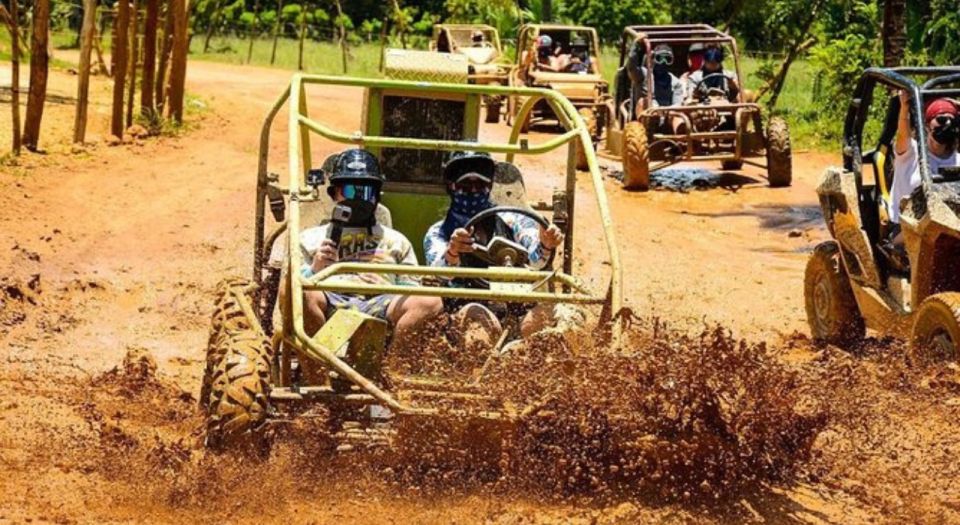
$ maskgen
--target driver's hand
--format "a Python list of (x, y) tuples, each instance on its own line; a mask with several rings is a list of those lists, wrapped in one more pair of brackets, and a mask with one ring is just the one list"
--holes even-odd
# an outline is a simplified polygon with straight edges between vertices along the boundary
[(548, 250), (553, 250), (562, 244), (564, 238), (564, 234), (556, 224), (550, 224), (548, 228), (541, 233), (541, 245)]
[(474, 239), (472, 233), (472, 228), (468, 230), (464, 228), (457, 228), (451, 236), (446, 255), (449, 262), (453, 262), (458, 261), (461, 254), (475, 251), (473, 247)]
[(335, 263), (339, 260), (338, 247), (336, 243), (329, 239), (324, 239), (315, 252), (312, 263), (312, 268), (313, 273), (319, 272), (331, 265)]

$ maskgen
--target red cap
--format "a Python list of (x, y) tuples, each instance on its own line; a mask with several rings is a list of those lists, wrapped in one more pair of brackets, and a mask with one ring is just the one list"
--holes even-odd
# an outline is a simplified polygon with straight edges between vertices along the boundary
[(932, 101), (927, 104), (924, 115), (924, 121), (929, 122), (939, 115), (950, 115), (954, 117), (958, 117), (958, 110), (955, 104), (951, 101), (945, 98), (941, 98)]

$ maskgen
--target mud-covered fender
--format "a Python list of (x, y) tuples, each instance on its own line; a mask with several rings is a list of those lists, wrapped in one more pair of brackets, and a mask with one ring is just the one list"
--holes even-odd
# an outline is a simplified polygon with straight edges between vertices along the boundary
[(829, 230), (840, 246), (842, 259), (849, 275), (862, 284), (874, 288), (880, 288), (881, 282), (875, 261), (875, 254), (868, 236), (862, 227), (863, 223), (861, 215), (855, 174), (836, 167), (830, 167), (825, 172), (817, 188), (817, 192), (824, 217)]

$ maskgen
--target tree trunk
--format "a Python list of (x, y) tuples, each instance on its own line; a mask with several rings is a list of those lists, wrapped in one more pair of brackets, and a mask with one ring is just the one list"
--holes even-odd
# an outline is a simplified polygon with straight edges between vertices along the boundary
[(137, 70), (139, 59), (139, 46), (138, 42), (139, 22), (139, 4), (137, 0), (131, 0), (132, 5), (131, 18), (129, 29), (129, 41), (130, 53), (128, 63), (128, 75), (129, 79), (126, 106), (126, 127), (132, 126), (134, 116), (133, 111), (135, 99), (136, 88)]
[(127, 67), (127, 39), (129, 32), (129, 5), (128, 0), (118, 0), (117, 5), (117, 13), (114, 25), (112, 49), (112, 68), (114, 82), (113, 89), (113, 101), (111, 127), (111, 133), (118, 138), (122, 138), (124, 129), (123, 113), (124, 105), (124, 90)]
[(11, 54), (12, 69), (11, 74), (11, 89), (12, 129), (12, 148), (14, 155), (19, 155), (21, 148), (21, 132), (20, 113), (19, 90), (20, 86), (19, 77), (20, 55), (19, 28), (18, 17), (19, 13), (18, 0), (10, 0), (10, 10)]
[(282, 20), (283, 0), (279, 0), (278, 4), (277, 17), (275, 23), (273, 34), (273, 40), (270, 63), (271, 65), (275, 65), (276, 54), (279, 35), (282, 24)]
[(159, 0), (147, 0), (144, 34), (143, 59), (143, 74), (141, 90), (141, 114), (151, 119), (155, 117), (154, 96), (154, 82), (156, 63), (157, 33), (157, 26), (159, 14)]
[(173, 15), (172, 2), (175, 0), (166, 0), (166, 6), (165, 23), (163, 36), (161, 41), (160, 56), (157, 73), (155, 93), (157, 116), (162, 115), (165, 104), (166, 88), (167, 90), (166, 82), (170, 55), (172, 51), (173, 39)]
[(342, 61), (343, 73), (347, 75), (348, 69), (348, 60), (347, 37), (346, 31), (343, 19), (343, 13), (340, 0), (334, 0), (335, 5), (338, 16), (339, 36), (339, 42), (342, 53)]
[(306, 0), (301, 0), (301, 11), (300, 15), (301, 19), (299, 40), (298, 63), (298, 71), (304, 71), (303, 62), (304, 45), (306, 30)]
[(254, 5), (254, 19), (249, 36), (249, 42), (246, 63), (250, 64), (252, 57), (252, 53), (255, 39), (257, 35), (257, 29), (259, 28), (260, 0), (255, 0)]
[(813, 37), (808, 37), (813, 23), (816, 19), (818, 12), (826, 0), (816, 0), (811, 6), (811, 11), (809, 16), (804, 22), (801, 30), (797, 35), (795, 40), (790, 47), (785, 58), (773, 80), (761, 89), (757, 95), (758, 99), (766, 93), (771, 91), (771, 95), (768, 105), (768, 110), (773, 110), (776, 106), (780, 94), (785, 83), (787, 75), (792, 64), (797, 57), (815, 44), (817, 40)]
[(101, 43), (101, 36), (99, 30), (97, 30), (95, 25), (94, 32), (93, 47), (96, 54), (99, 73), (105, 76), (112, 76), (106, 65), (103, 55)]
[(885, 0), (882, 35), (884, 62), (884, 67), (895, 67), (900, 65), (903, 59), (906, 45), (906, 0)]
[(80, 45), (80, 61), (78, 75), (78, 85), (73, 142), (81, 145), (85, 140), (85, 133), (87, 122), (88, 99), (89, 89), (89, 80), (91, 69), (91, 58), (94, 38), (97, 4), (97, 0), (84, 0)]
[(50, 5), (49, 0), (37, 0), (34, 7), (30, 69), (30, 81), (23, 137), (23, 145), (32, 151), (36, 151), (38, 147), (39, 136), (45, 101), (49, 59), (48, 48)]
[(400, 37), (402, 48), (406, 50), (407, 46), (405, 36), (406, 31), (405, 24), (405, 19), (399, 4), (399, 0), (392, 0), (397, 30)]
[(542, 0), (542, 18), (541, 22), (546, 23), (552, 21), (553, 16), (552, 1), (550, 0)]
[(207, 53), (209, 49), (211, 40), (214, 30), (219, 23), (220, 15), (222, 8), (222, 2), (218, 1), (214, 4), (214, 8), (209, 21), (204, 42), (203, 52)]
[(387, 42), (387, 35), (388, 31), (389, 17), (385, 16), (381, 27), (380, 36), (380, 56), (379, 71), (382, 73), (384, 70), (385, 62), (385, 50)]
[(174, 18), (173, 44), (171, 56), (170, 88), (169, 95), (169, 114), (178, 124), (183, 122), (183, 117), (188, 46), (187, 0), (172, 0), (172, 6)]

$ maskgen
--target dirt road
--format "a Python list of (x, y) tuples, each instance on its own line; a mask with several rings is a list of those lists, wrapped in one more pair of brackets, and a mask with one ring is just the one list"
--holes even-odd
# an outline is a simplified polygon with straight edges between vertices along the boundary
[[(848, 419), (827, 425), (800, 476), (782, 484), (765, 484), (733, 501), (685, 503), (621, 496), (598, 499), (505, 493), (483, 486), (465, 492), (422, 489), (370, 478), (348, 479), (350, 470), (311, 464), (309, 446), (283, 448), (265, 466), (232, 457), (194, 460), (200, 428), (195, 408), (213, 286), (225, 276), (249, 273), (257, 142), (261, 119), (290, 76), (282, 71), (192, 62), (187, 87), (202, 103), (195, 126), (178, 138), (152, 139), (118, 147), (98, 146), (80, 154), (29, 155), (21, 165), (0, 170), (0, 390), (0, 522), (230, 521), (235, 522), (574, 522), (745, 522), (957, 521), (960, 502), (958, 479), (957, 384), (942, 374), (917, 376), (904, 368), (896, 346), (880, 344), (858, 356), (812, 347), (794, 331), (805, 333), (801, 280), (807, 252), (826, 236), (812, 190), (824, 166), (837, 161), (832, 154), (796, 153), (793, 187), (771, 190), (753, 170), (723, 181), (738, 187), (625, 194), (611, 177), (606, 181), (625, 263), (627, 303), (643, 316), (655, 316), (685, 330), (716, 322), (753, 341), (770, 341), (783, 361), (800, 372), (807, 383), (834, 389)], [(311, 92), (312, 115), (348, 130), (359, 127), (360, 93), (325, 89)], [(561, 153), (549, 160), (521, 163), (533, 196), (547, 197), (563, 166)], [(578, 224), (577, 235), (590, 254), (601, 246), (595, 221)], [(602, 261), (588, 257), (580, 260), (586, 273), (602, 274)], [(281, 170), (286, 146), (279, 140), (271, 146), (274, 164)], [(314, 159), (336, 150), (330, 143), (315, 145)], [(71, 78), (57, 73), (54, 84), (69, 90)], [(503, 135), (505, 126), (483, 130), (484, 134)]]

